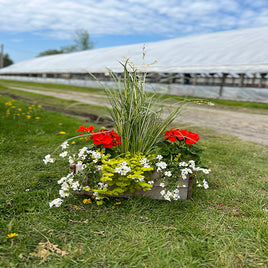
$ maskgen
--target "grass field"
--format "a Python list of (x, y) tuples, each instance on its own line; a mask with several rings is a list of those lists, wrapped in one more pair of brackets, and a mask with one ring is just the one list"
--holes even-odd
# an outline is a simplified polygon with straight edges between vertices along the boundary
[[(212, 170), (208, 178), (209, 190), (194, 189), (192, 200), (173, 202), (148, 200), (143, 198), (111, 199), (103, 206), (82, 203), (83, 197), (71, 198), (59, 208), (49, 208), (48, 202), (59, 196), (57, 180), (68, 173), (68, 165), (60, 161), (50, 166), (43, 165), (42, 159), (67, 138), (75, 135), (77, 127), (85, 122), (80, 119), (65, 116), (56, 112), (51, 112), (36, 107), (46, 101), (41, 96), (31, 109), (31, 118), (27, 119), (27, 115), (21, 114), (29, 110), (29, 103), (17, 101), (11, 102), (17, 115), (12, 111), (8, 116), (6, 103), (12, 100), (5, 96), (0, 96), (0, 115), (1, 119), (0, 140), (1, 177), (0, 182), (1, 191), (0, 202), (1, 219), (0, 226), (0, 267), (161, 267), (266, 267), (268, 258), (267, 249), (268, 243), (268, 199), (267, 195), (268, 185), (268, 148), (259, 145), (243, 142), (231, 136), (221, 135), (210, 130), (197, 127), (191, 130), (199, 133), (202, 138), (200, 143), (205, 150), (201, 160)], [(8, 239), (10, 233), (15, 233), (19, 235)], [(54, 248), (54, 252), (47, 250)], [(63, 130), (66, 134), (60, 134)]]

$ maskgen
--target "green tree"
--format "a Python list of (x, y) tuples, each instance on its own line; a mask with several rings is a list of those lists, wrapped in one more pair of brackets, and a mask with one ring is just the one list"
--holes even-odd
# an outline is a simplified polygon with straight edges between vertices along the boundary
[(77, 29), (74, 34), (72, 38), (74, 42), (74, 44), (73, 45), (61, 47), (61, 50), (65, 53), (73, 52), (77, 51), (81, 51), (91, 49), (94, 47), (94, 41), (93, 43), (90, 39), (90, 36), (87, 30), (83, 29)]
[(48, 50), (41, 52), (36, 56), (39, 57), (48, 55), (61, 54), (64, 52), (60, 49), (61, 50), (53, 49), (48, 49)]
[(39, 53), (37, 57), (48, 55), (59, 54), (64, 53), (68, 53), (72, 52), (85, 50), (92, 49), (94, 46), (94, 41), (93, 43), (90, 39), (90, 36), (87, 30), (83, 29), (80, 29), (76, 30), (72, 37), (72, 39), (74, 42), (74, 44), (66, 46), (61, 47), (58, 51), (58, 49), (50, 49), (43, 52)]
[(10, 59), (8, 54), (4, 54), (3, 61), (3, 67), (6, 67), (12, 64), (13, 64), (13, 60)]

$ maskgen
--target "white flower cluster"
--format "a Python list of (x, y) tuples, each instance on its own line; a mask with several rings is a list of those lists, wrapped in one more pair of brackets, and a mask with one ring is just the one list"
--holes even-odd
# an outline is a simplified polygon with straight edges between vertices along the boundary
[(93, 158), (93, 162), (96, 163), (100, 160), (98, 159), (101, 159), (102, 155), (105, 155), (100, 153), (100, 152), (92, 150), (89, 150), (88, 153), (90, 153), (92, 158)]
[(68, 154), (68, 152), (66, 151), (63, 152), (58, 155), (63, 158), (65, 158)]
[(149, 161), (147, 158), (143, 158), (143, 159), (139, 161), (141, 165), (145, 166), (143, 167), (146, 168), (150, 168)]
[(56, 207), (60, 207), (63, 201), (61, 198), (57, 198), (57, 199), (52, 200), (54, 201), (49, 202), (49, 206), (51, 207), (55, 206)]
[(119, 163), (117, 168), (115, 168), (115, 173), (119, 173), (119, 174), (124, 176), (131, 171), (131, 168), (128, 166), (126, 161), (122, 161), (124, 162)]
[(78, 155), (79, 159), (84, 160), (89, 152), (87, 147), (82, 147), (84, 148), (79, 149), (79, 151)]
[[(146, 177), (142, 176), (140, 177), (134, 178), (136, 177), (132, 178), (132, 179), (138, 182), (140, 182), (144, 181), (144, 178)], [(149, 181), (148, 183), (150, 184)]]
[(69, 163), (71, 164), (75, 163), (76, 159), (76, 155), (74, 154), (71, 156), (69, 156)]
[[(69, 196), (70, 192), (70, 189), (74, 191), (76, 191), (80, 189), (80, 186), (78, 181), (74, 181), (73, 178), (74, 177), (73, 173), (69, 173), (66, 177), (63, 177), (56, 183), (61, 184), (61, 188), (59, 191), (59, 193), (60, 197), (64, 198)], [(58, 207), (62, 204), (63, 200), (59, 198), (57, 198), (49, 203), (50, 208), (51, 207), (54, 206)]]
[(174, 200), (176, 200), (180, 199), (179, 193), (179, 189), (175, 189), (175, 190), (171, 192), (172, 191), (166, 190), (165, 189), (160, 192), (160, 193), (164, 199), (169, 201)]
[(204, 178), (203, 180), (203, 184), (201, 184), (198, 180), (197, 183), (197, 187), (203, 187), (204, 189), (208, 189), (209, 187), (208, 183)]
[(43, 161), (45, 164), (50, 163), (54, 163), (55, 161), (56, 160), (52, 158), (50, 154), (46, 155), (44, 159), (43, 160)]
[(161, 171), (162, 170), (166, 169), (167, 165), (167, 163), (162, 161), (161, 162), (157, 162), (155, 165), (157, 166), (157, 172)]
[(69, 146), (68, 142), (66, 140), (65, 142), (61, 144), (61, 148), (63, 149), (67, 149)]
[(181, 175), (182, 179), (185, 179), (183, 180), (187, 179), (187, 175), (190, 174), (194, 173), (193, 172), (190, 168), (183, 168), (185, 169), (181, 169)]
[[(183, 179), (186, 179), (188, 174), (192, 174), (195, 171), (200, 171), (204, 173), (205, 174), (209, 174), (211, 170), (209, 169), (202, 168), (198, 167), (195, 166), (195, 162), (194, 160), (190, 160), (188, 163), (184, 162), (181, 162), (180, 161), (179, 166), (183, 167), (187, 167), (183, 169), (181, 169), (181, 175)], [(204, 187), (206, 190), (208, 187), (207, 188)]]

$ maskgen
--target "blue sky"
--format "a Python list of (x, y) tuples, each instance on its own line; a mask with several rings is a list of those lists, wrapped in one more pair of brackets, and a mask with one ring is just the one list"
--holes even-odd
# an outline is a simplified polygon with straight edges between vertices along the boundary
[(85, 29), (90, 33), (91, 39), (95, 44), (95, 48), (150, 42), (197, 34), (268, 25), (268, 0), (155, 0), (59, 0), (0, 0), (0, 43), (4, 44), (4, 53), (8, 53), (11, 59), (16, 62), (31, 59), (41, 52), (48, 49), (58, 49), (63, 46), (72, 44), (72, 36), (76, 29)]

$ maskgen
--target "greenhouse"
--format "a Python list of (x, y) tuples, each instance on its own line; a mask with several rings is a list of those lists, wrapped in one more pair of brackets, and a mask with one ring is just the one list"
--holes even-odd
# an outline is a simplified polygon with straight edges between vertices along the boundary
[(148, 90), (167, 92), (171, 94), (218, 98), (259, 101), (268, 103), (268, 26), (261, 27), (197, 35), (143, 44), (139, 44), (102, 48), (72, 53), (40, 57), (17, 63), (0, 70), (0, 79), (4, 79), (56, 83), (93, 87), (99, 86), (89, 73), (93, 73), (98, 79), (112, 88), (113, 84), (109, 71), (113, 71), (119, 75), (123, 72), (120, 62), (125, 62), (127, 58), (141, 72), (147, 72), (147, 86)]

